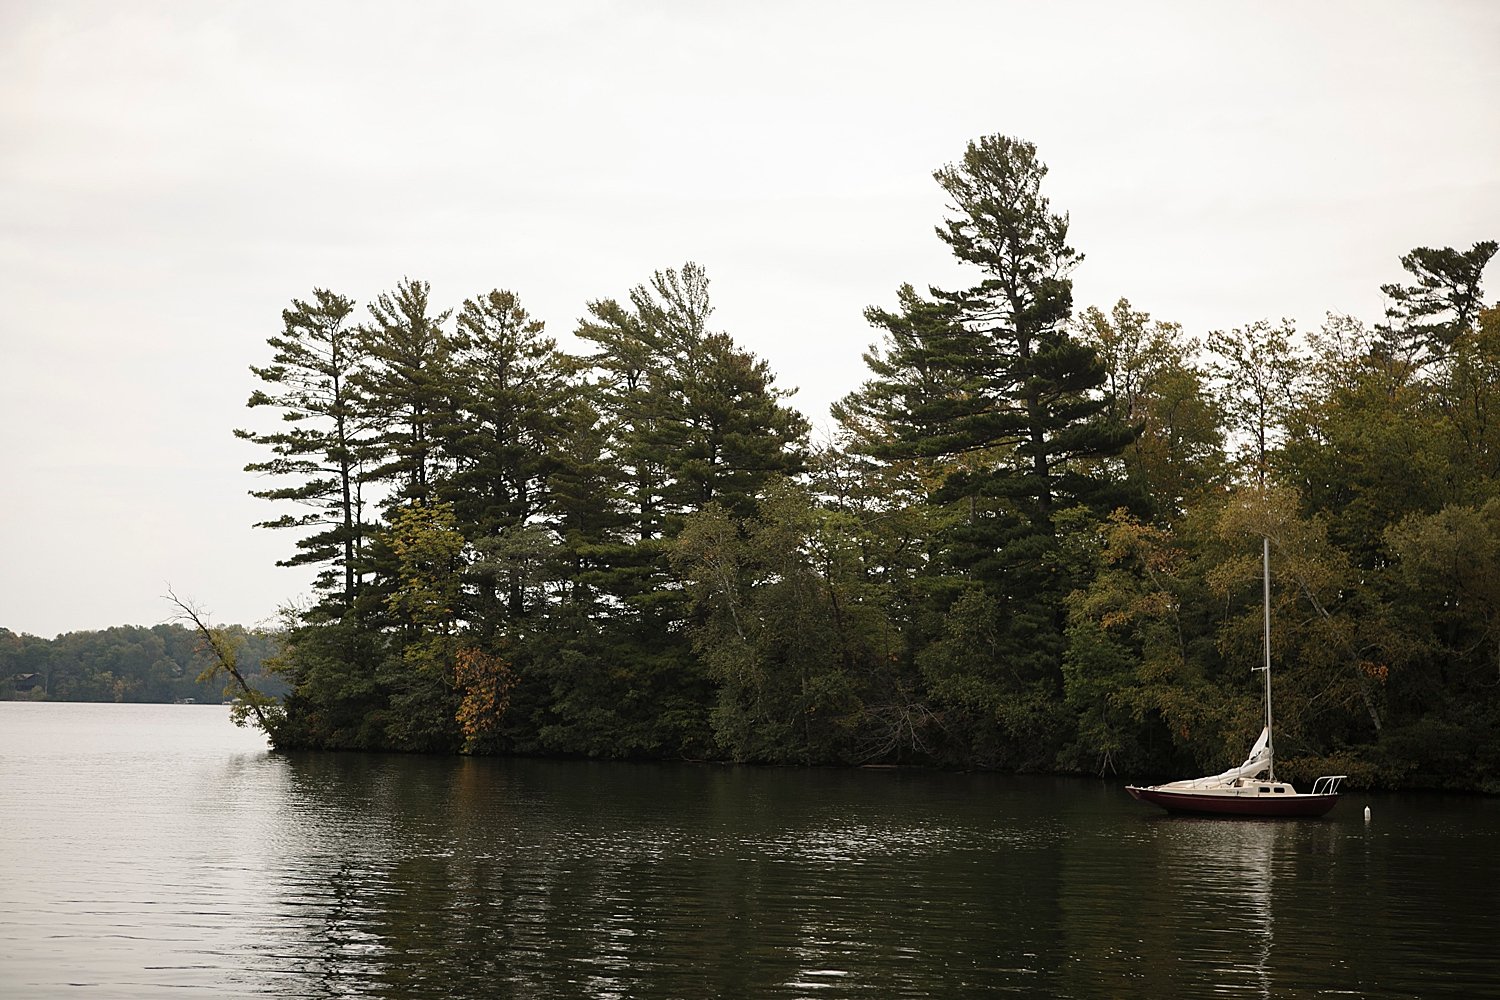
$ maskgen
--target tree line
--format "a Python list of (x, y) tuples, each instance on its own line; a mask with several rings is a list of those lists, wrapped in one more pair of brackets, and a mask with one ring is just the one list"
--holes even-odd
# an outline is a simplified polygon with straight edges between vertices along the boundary
[[(189, 701), (217, 703), (225, 696), (224, 684), (201, 676), (213, 661), (205, 656), (193, 631), (172, 623), (150, 627), (122, 626), (102, 630), (65, 633), (49, 640), (0, 628), (0, 700), (169, 703)], [(228, 638), (240, 645), (241, 661), (249, 683), (268, 694), (280, 695), (287, 684), (263, 665), (281, 649), (277, 635), (233, 626), (224, 630)]]
[(1485, 308), (1480, 280), (1497, 244), (1410, 251), (1378, 324), (1332, 314), (1318, 331), (1261, 319), (1200, 339), (1125, 302), (1074, 312), (1068, 222), (1042, 192), (1046, 168), (1029, 142), (989, 135), (933, 174), (949, 200), (937, 233), (973, 277), (962, 289), (904, 287), (865, 315), (876, 332), (862, 384), (834, 406), (835, 439), (816, 443), (767, 364), (713, 326), (707, 273), (695, 263), (660, 271), (622, 297), (590, 301), (574, 332), (580, 351), (563, 352), (513, 291), (491, 290), (448, 310), (432, 303), (428, 283), (408, 278), (366, 305), (324, 288), (288, 305), (248, 405), (275, 418), (236, 434), (266, 449), (252, 471), (294, 540), (284, 564), (317, 567), (315, 590), (288, 615), (278, 670), (291, 688), (269, 727), (276, 746), (809, 763), (886, 763), (1170, 775), (1237, 759), (1258, 727), (1259, 537), (1273, 541), (1278, 743), (1287, 775), (1337, 768), (1365, 784), (1500, 788), (1500, 310)]

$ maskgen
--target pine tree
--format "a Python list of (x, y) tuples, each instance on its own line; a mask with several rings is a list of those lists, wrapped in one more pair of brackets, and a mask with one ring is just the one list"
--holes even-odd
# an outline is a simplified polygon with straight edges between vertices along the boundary
[(966, 760), (1017, 766), (1043, 766), (1059, 740), (1063, 599), (1073, 586), (1057, 550), (1056, 521), (1061, 511), (1083, 503), (1102, 511), (1122, 499), (1099, 461), (1126, 448), (1136, 433), (1109, 414), (1104, 367), (1095, 350), (1070, 335), (1071, 272), (1081, 258), (1067, 243), (1068, 219), (1052, 212), (1040, 185), (1047, 171), (1031, 144), (997, 135), (970, 143), (962, 160), (934, 173), (950, 200), (950, 216), (937, 231), (959, 260), (978, 269), (979, 282), (959, 292), (934, 290), (931, 302), (903, 287), (897, 315), (873, 308), (867, 316), (887, 333), (886, 345), (866, 355), (874, 378), (842, 404), (842, 415), (890, 436), (864, 445), (872, 456), (884, 460), (930, 460), (930, 500), (953, 513), (932, 554), (930, 602), (916, 657), (934, 697), (951, 712), (949, 728), (964, 745), (954, 752)]
[(461, 531), (478, 548), (481, 558), (469, 573), (479, 588), (475, 613), (489, 625), (498, 624), (500, 607), (511, 620), (524, 614), (528, 573), (522, 557), (529, 550), (552, 547), (556, 516), (549, 508), (550, 479), (560, 463), (555, 450), (565, 435), (569, 361), (544, 334), (544, 324), (527, 313), (514, 293), (497, 290), (465, 302), (459, 312), (453, 344), (451, 384), (447, 392), (453, 402), (451, 425), (442, 428), (443, 450), (453, 467), (440, 492), (451, 500)]
[[(688, 643), (685, 625), (691, 613), (667, 556), (686, 518), (714, 500), (737, 511), (752, 512), (771, 478), (801, 468), (806, 422), (784, 403), (765, 363), (735, 346), (730, 336), (709, 330), (708, 278), (700, 266), (662, 271), (630, 293), (628, 306), (612, 299), (591, 303), (577, 334), (596, 348), (584, 358), (597, 424), (577, 423), (570, 444), (570, 462), (558, 479), (567, 516), (569, 550), (586, 570), (573, 593), (598, 609), (578, 641), (551, 662), (571, 665), (558, 679), (555, 707), (574, 731), (613, 730), (617, 751), (707, 753), (710, 681)], [(601, 517), (575, 502), (581, 485), (592, 482), (622, 518)]]
[(1472, 328), (1484, 304), (1481, 276), (1500, 246), (1492, 240), (1476, 242), (1467, 252), (1448, 247), (1440, 248), (1418, 247), (1400, 258), (1401, 265), (1415, 280), (1410, 284), (1385, 284), (1380, 289), (1390, 299), (1386, 309), (1386, 323), (1378, 327), (1386, 350), (1417, 365), (1444, 357), (1457, 339)]
[(450, 371), (452, 343), (444, 327), (451, 312), (431, 313), (429, 284), (405, 277), (392, 292), (382, 294), (369, 305), (370, 320), (359, 330), (369, 364), (358, 382), (365, 395), (379, 464), (370, 472), (371, 477), (391, 482), (398, 500), (428, 500), (441, 469), (440, 430), (451, 421)]
[(1048, 535), (1055, 510), (1065, 505), (1093, 500), (1104, 483), (1080, 470), (1082, 461), (1120, 452), (1135, 436), (1129, 428), (1107, 419), (1108, 403), (1104, 396), (1105, 370), (1095, 350), (1072, 336), (1068, 327), (1072, 303), (1070, 273), (1083, 258), (1067, 245), (1068, 217), (1053, 213), (1040, 185), (1047, 172), (1032, 144), (1004, 136), (989, 136), (970, 143), (962, 160), (933, 174), (950, 198), (952, 215), (936, 231), (960, 260), (979, 268), (983, 278), (971, 288), (942, 296), (956, 307), (959, 323), (974, 337), (977, 359), (970, 364), (974, 414), (956, 440), (943, 445), (948, 453), (989, 449), (997, 460), (956, 476), (946, 492), (951, 496), (1001, 497), (1038, 531)]
[(278, 409), (286, 429), (270, 432), (235, 430), (235, 436), (271, 448), (274, 458), (246, 465), (246, 472), (292, 479), (290, 484), (251, 491), (252, 495), (274, 501), (290, 501), (312, 509), (261, 523), (260, 528), (319, 528), (297, 540), (297, 554), (278, 565), (324, 565), (315, 585), (341, 607), (350, 607), (358, 591), (360, 556), (368, 529), (363, 515), (369, 435), (362, 384), (368, 360), (364, 341), (350, 321), (355, 306), (351, 300), (323, 289), (314, 289), (312, 302), (296, 300), (283, 313), (283, 333), (267, 339), (275, 352), (270, 365), (250, 369), (268, 388), (254, 391), (246, 405)]

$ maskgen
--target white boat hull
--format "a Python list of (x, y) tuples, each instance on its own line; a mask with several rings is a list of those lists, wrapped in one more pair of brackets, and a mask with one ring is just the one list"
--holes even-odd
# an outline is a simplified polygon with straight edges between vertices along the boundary
[(1157, 805), (1171, 812), (1252, 817), (1320, 817), (1330, 811), (1338, 801), (1338, 793), (1303, 794), (1282, 783), (1250, 783), (1244, 786), (1215, 789), (1190, 789), (1165, 786), (1127, 786), (1127, 790), (1134, 798)]

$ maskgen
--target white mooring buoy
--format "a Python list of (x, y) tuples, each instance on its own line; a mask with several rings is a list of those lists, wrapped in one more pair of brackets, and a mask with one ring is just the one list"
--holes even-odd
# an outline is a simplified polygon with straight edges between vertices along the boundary
[(1366, 806), (1364, 809), (1364, 820), (1367, 824), (1371, 821), (1372, 815), (1370, 807)]

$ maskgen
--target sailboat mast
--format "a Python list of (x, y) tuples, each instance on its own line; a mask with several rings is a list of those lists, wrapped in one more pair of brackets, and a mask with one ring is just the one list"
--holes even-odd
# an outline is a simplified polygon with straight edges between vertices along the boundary
[(1267, 745), (1271, 761), (1269, 775), (1271, 781), (1275, 781), (1274, 768), (1275, 755), (1272, 731), (1271, 670), (1271, 639), (1270, 626), (1271, 622), (1270, 583), (1270, 543), (1268, 537), (1263, 537), (1264, 634), (1263, 638), (1264, 654), (1265, 701)]

